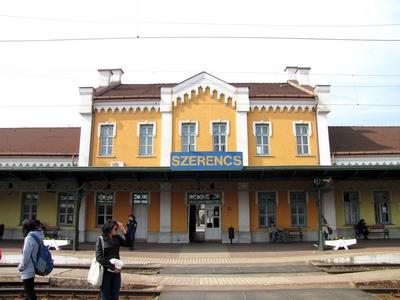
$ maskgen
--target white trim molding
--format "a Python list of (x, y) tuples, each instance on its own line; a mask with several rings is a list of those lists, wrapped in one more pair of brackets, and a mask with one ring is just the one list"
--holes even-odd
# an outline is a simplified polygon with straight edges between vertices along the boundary
[(285, 109), (290, 112), (291, 111), (295, 112), (300, 111), (304, 112), (308, 110), (308, 111), (312, 111), (316, 109), (316, 100), (307, 100), (295, 99), (291, 100), (279, 99), (271, 99), (255, 100), (250, 99), (250, 110), (253, 111), (256, 109), (260, 110), (264, 109), (268, 110), (272, 109), (273, 113), (280, 109), (281, 111)]
[(142, 122), (137, 122), (137, 137), (140, 137), (140, 126), (143, 125), (153, 125), (153, 139), (156, 135), (156, 122), (154, 121), (140, 121)]
[(332, 164), (335, 165), (349, 166), (366, 165), (400, 165), (400, 155), (349, 155), (347, 156), (343, 155), (332, 155)]
[(127, 101), (115, 102), (94, 102), (94, 111), (101, 113), (102, 112), (106, 112), (110, 110), (115, 113), (116, 112), (121, 112), (119, 113), (133, 111), (135, 112), (138, 111), (142, 112), (148, 110), (146, 111), (150, 111), (154, 110), (158, 112), (160, 109), (160, 101), (148, 100), (144, 99), (138, 100), (132, 99)]
[(199, 121), (197, 120), (179, 120), (179, 136), (182, 136), (182, 124), (186, 124), (188, 123), (195, 124), (195, 133), (196, 137), (198, 136), (199, 128)]
[(115, 138), (116, 136), (116, 122), (102, 122), (104, 123), (100, 123), (98, 124), (97, 133), (97, 137), (100, 138), (101, 128), (101, 126), (105, 126), (112, 125), (113, 127), (113, 136), (111, 137)]
[(270, 138), (272, 135), (272, 122), (270, 121), (253, 121), (253, 127), (252, 125), (253, 131), (253, 135), (256, 136), (256, 125), (263, 124), (265, 124), (269, 126), (269, 130), (268, 135)]
[(230, 134), (230, 129), (229, 120), (222, 120), (219, 119), (215, 120), (210, 120), (210, 134), (212, 137), (213, 133), (213, 124), (216, 123), (226, 123), (227, 125), (226, 131), (226, 135), (229, 136)]

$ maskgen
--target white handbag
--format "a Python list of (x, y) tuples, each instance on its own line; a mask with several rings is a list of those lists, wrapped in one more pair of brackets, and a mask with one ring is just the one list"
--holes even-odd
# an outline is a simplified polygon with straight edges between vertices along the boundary
[[(87, 278), (87, 281), (92, 285), (96, 287), (100, 287), (102, 283), (104, 270), (102, 265), (96, 260), (96, 254), (95, 256), (92, 260), (91, 264)], [(103, 253), (104, 255), (104, 242), (102, 236), (100, 236), (100, 240), (102, 244)]]

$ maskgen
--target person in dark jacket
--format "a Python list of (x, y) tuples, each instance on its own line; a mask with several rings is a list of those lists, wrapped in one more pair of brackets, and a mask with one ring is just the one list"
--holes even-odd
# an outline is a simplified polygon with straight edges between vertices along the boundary
[(38, 228), (38, 224), (35, 220), (25, 219), (22, 224), (22, 231), (25, 238), (22, 253), (22, 259), (18, 267), (18, 271), (20, 272), (24, 287), (25, 295), (26, 299), (31, 300), (35, 300), (37, 299), (34, 286), (35, 274), (34, 259), (36, 260), (39, 249), (39, 245), (32, 236), (34, 235), (43, 241), (44, 236), (42, 231)]
[(137, 222), (135, 216), (131, 214), (131, 215), (128, 216), (127, 231), (129, 237), (131, 242), (131, 246), (129, 248), (130, 250), (134, 250), (134, 243), (136, 230), (137, 226)]
[[(102, 242), (100, 236), (97, 240), (96, 245), (96, 259), (104, 268), (103, 280), (100, 289), (100, 300), (119, 299), (119, 295), (121, 283), (121, 269), (116, 267), (113, 263), (110, 262), (111, 259), (120, 259), (119, 251), (121, 246), (129, 247), (130, 243), (129, 237), (122, 223), (115, 220), (107, 220), (102, 229), (103, 244)], [(120, 233), (120, 232), (126, 236), (124, 238)], [(104, 252), (103, 250), (103, 246), (104, 244)]]
[(364, 219), (362, 219), (357, 223), (356, 228), (357, 226), (357, 230), (359, 234), (363, 234), (364, 238), (364, 239), (368, 239), (368, 233), (369, 235), (368, 226), (367, 227), (366, 223)]

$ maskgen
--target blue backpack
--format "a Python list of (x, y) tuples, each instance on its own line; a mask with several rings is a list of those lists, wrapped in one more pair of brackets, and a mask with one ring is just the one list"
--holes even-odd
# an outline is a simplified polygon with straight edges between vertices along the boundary
[(44, 276), (48, 275), (53, 270), (54, 266), (54, 262), (52, 258), (51, 254), (47, 246), (44, 245), (43, 241), (42, 241), (37, 237), (35, 235), (31, 235), (37, 243), (39, 247), (38, 254), (37, 253), (36, 264), (34, 259), (32, 258), (33, 263), (35, 268), (35, 272), (37, 275)]

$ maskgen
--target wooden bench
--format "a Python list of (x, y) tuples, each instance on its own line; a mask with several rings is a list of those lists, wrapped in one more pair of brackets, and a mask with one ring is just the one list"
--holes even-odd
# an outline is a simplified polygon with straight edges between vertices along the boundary
[(368, 230), (370, 234), (373, 233), (383, 234), (383, 237), (385, 240), (386, 236), (389, 240), (389, 231), (385, 226), (384, 224), (376, 224), (368, 226)]
[(302, 228), (300, 227), (288, 227), (290, 228), (284, 228), (283, 231), (284, 236), (286, 233), (290, 241), (290, 239), (297, 239), (302, 242), (303, 236)]
[(59, 229), (58, 226), (54, 225), (44, 224), (42, 224), (42, 227), (44, 234), (45, 237), (50, 237), (55, 239), (58, 238), (59, 232), (58, 233)]
[[(383, 234), (383, 237), (385, 240), (386, 236), (389, 240), (389, 231), (387, 227), (386, 229), (384, 224), (374, 224), (368, 226), (368, 230), (369, 234), (375, 234), (375, 233), (379, 234)], [(354, 225), (355, 235), (356, 239), (360, 239), (361, 237), (361, 233), (358, 231), (357, 226), (358, 225)]]

